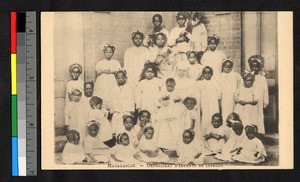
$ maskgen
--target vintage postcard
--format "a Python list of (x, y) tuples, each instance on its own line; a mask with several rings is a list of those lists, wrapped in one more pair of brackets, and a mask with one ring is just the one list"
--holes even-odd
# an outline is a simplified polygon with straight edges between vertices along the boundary
[(139, 169), (143, 170), (162, 169), (166, 170), (247, 169), (293, 169), (293, 122), (293, 12), (262, 11), (252, 12), (227, 11), (139, 12), (98, 11), (100, 12), (41, 12), (42, 114), (41, 118), (42, 152), (42, 170), (78, 169), (91, 170), (124, 170)]

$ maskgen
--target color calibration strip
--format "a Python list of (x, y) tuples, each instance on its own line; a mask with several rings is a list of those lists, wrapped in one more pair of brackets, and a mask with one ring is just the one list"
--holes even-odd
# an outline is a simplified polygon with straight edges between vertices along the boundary
[(12, 176), (29, 176), (36, 175), (36, 132), (36, 16), (35, 12), (11, 12), (11, 89), (12, 93), (11, 97), (12, 133)]

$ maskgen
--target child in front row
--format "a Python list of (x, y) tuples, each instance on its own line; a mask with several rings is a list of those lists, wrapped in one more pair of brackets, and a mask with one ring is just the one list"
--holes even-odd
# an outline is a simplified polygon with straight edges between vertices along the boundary
[(180, 142), (179, 143), (177, 151), (177, 154), (179, 157), (176, 162), (176, 163), (181, 164), (186, 164), (186, 165), (191, 163), (194, 164), (203, 164), (203, 160), (204, 156), (202, 154), (202, 147), (199, 143), (194, 140), (195, 135), (193, 131), (187, 130), (185, 132), (184, 130), (182, 137), (182, 141)]
[(124, 115), (123, 118), (123, 128), (115, 133), (117, 134), (116, 137), (119, 134), (126, 133), (128, 135), (131, 145), (135, 148), (137, 147), (138, 143), (137, 133), (136, 132), (133, 127), (134, 127), (134, 116), (132, 115)]
[(69, 130), (66, 136), (67, 138), (67, 142), (64, 148), (62, 155), (62, 160), (64, 164), (70, 164), (81, 163), (85, 158), (85, 153), (81, 144), (79, 143), (80, 139), (80, 135), (78, 131), (74, 130)]
[(226, 141), (226, 129), (223, 123), (222, 115), (219, 113), (215, 113), (212, 117), (211, 126), (208, 127), (204, 136), (204, 140), (205, 140), (204, 144), (207, 150), (208, 149), (211, 153), (206, 154), (214, 154), (221, 153), (221, 149), (222, 149)]
[(151, 115), (149, 111), (145, 110), (141, 110), (138, 114), (138, 118), (136, 119), (138, 119), (136, 125), (134, 125), (134, 129), (137, 134), (137, 138), (139, 141), (144, 134), (144, 131), (145, 127), (152, 126), (151, 117)]
[(140, 157), (142, 161), (147, 162), (165, 162), (169, 161), (169, 157), (165, 154), (163, 153), (161, 149), (159, 149), (156, 145), (154, 137), (153, 139), (154, 132), (154, 128), (151, 126), (149, 126), (144, 129), (144, 134), (139, 143), (138, 148), (140, 152)]
[(88, 162), (95, 163), (99, 163), (103, 162), (105, 163), (110, 161), (110, 154), (109, 147), (104, 144), (103, 142), (104, 142), (99, 134), (99, 130), (101, 126), (100, 124), (95, 121), (91, 121), (89, 124), (88, 129), (88, 135), (85, 137), (84, 142), (84, 149), (86, 153), (89, 158)]
[(243, 143), (242, 148), (239, 154), (233, 157), (233, 160), (248, 163), (258, 164), (265, 161), (265, 159), (267, 156), (265, 149), (265, 148), (262, 143), (256, 136), (258, 130), (257, 126), (253, 125), (249, 125), (245, 127), (245, 131), (247, 138), (246, 137)]

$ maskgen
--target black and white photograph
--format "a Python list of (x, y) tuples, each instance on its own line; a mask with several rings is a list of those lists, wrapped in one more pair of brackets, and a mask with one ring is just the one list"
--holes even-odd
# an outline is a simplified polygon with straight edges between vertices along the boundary
[[(287, 96), (284, 92), (292, 86), (293, 78), (291, 74), (293, 66), (292, 48), (292, 25), (288, 24), (292, 21), (293, 14), (289, 12), (265, 11), (179, 11), (168, 12), (164, 11), (150, 12), (131, 11), (125, 12), (113, 11), (93, 12), (41, 12), (42, 112), (42, 169), (183, 169), (191, 169), (201, 170), (210, 169), (293, 169), (293, 124), (291, 103), (286, 101)], [(289, 44), (282, 43), (281, 40), (290, 40)]]

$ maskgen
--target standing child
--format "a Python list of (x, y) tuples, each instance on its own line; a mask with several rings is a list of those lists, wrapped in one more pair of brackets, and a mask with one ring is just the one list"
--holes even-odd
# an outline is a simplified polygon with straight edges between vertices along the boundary
[(177, 154), (179, 157), (176, 162), (176, 163), (180, 164), (184, 164), (186, 165), (191, 163), (196, 165), (203, 164), (203, 159), (204, 157), (202, 153), (202, 147), (199, 143), (194, 140), (195, 135), (193, 131), (187, 130), (183, 132), (181, 143), (180, 141), (177, 152)]
[(62, 155), (62, 160), (64, 164), (70, 164), (81, 163), (85, 158), (85, 153), (82, 146), (79, 142), (80, 140), (80, 135), (78, 131), (74, 130), (69, 130), (66, 136), (67, 138), (67, 142), (64, 148)]
[(267, 156), (265, 149), (265, 148), (260, 140), (256, 137), (257, 131), (257, 126), (254, 125), (250, 126), (249, 125), (245, 127), (245, 132), (247, 137), (243, 143), (241, 151), (238, 155), (234, 156), (233, 159), (234, 160), (247, 163), (258, 164), (265, 161), (265, 159)]
[(154, 63), (146, 63), (144, 67), (143, 71), (141, 75), (141, 79), (138, 84), (137, 87), (135, 95), (136, 97), (136, 107), (139, 111), (142, 110), (147, 110), (151, 113), (152, 119), (154, 122), (157, 108), (157, 102), (159, 93), (161, 89), (161, 81), (157, 76), (157, 69)]
[(225, 54), (220, 50), (218, 50), (216, 49), (219, 44), (220, 38), (216, 35), (209, 35), (208, 38), (208, 48), (206, 52), (203, 55), (201, 59), (201, 62), (203, 66), (209, 66), (213, 69), (214, 73), (213, 79), (214, 78), (218, 78), (221, 72), (222, 65), (222, 61), (225, 57)]
[(117, 131), (124, 127), (122, 122), (123, 118), (124, 115), (128, 115), (134, 112), (134, 103), (135, 105), (134, 96), (134, 91), (131, 86), (126, 83), (126, 79), (127, 79), (125, 70), (119, 70), (115, 75), (117, 81), (117, 85), (113, 86), (111, 90), (111, 94), (110, 111), (113, 115), (111, 124), (112, 128), (112, 131), (115, 135), (116, 131)]
[(140, 156), (142, 161), (147, 162), (165, 162), (169, 161), (169, 157), (160, 150), (156, 145), (155, 140), (153, 137), (154, 133), (154, 128), (151, 126), (149, 126), (144, 129), (144, 134), (139, 143), (138, 148), (140, 152)]
[(218, 80), (221, 87), (221, 91), (222, 99), (221, 101), (222, 113), (223, 118), (225, 118), (231, 113), (234, 111), (235, 103), (234, 99), (234, 95), (242, 83), (242, 77), (237, 73), (233, 71), (232, 72), (233, 66), (233, 62), (232, 58), (224, 58), (222, 62), (222, 72), (219, 77)]
[(155, 40), (154, 35), (158, 33), (163, 33), (167, 37), (169, 36), (169, 32), (166, 30), (162, 24), (163, 23), (163, 19), (161, 15), (159, 14), (154, 14), (152, 18), (152, 22), (154, 26), (152, 30), (147, 33), (147, 38), (145, 39), (143, 44), (147, 47), (154, 47), (155, 45)]
[(100, 124), (101, 125), (101, 129), (99, 133), (99, 137), (105, 142), (111, 140), (112, 138), (112, 134), (111, 127), (110, 123), (107, 118), (107, 111), (102, 109), (102, 99), (96, 96), (93, 96), (90, 100), (90, 106), (92, 109), (89, 114), (88, 121), (92, 121), (94, 120)]
[(202, 133), (205, 133), (206, 129), (210, 126), (212, 114), (219, 113), (220, 109), (221, 89), (219, 83), (215, 79), (211, 79), (214, 73), (211, 67), (207, 66), (202, 71), (203, 80), (199, 81), (200, 106), (202, 122), (201, 129), (202, 129)]
[(132, 33), (131, 38), (133, 42), (134, 46), (130, 47), (131, 48), (126, 49), (124, 56), (124, 67), (127, 72), (128, 80), (128, 84), (131, 84), (132, 87), (135, 87), (139, 80), (140, 75), (143, 69), (144, 65), (149, 59), (149, 52), (147, 48), (143, 46), (142, 45), (143, 40), (145, 35), (141, 32), (137, 31)]
[(84, 97), (82, 98), (82, 102), (83, 101), (85, 106), (84, 107), (86, 110), (86, 116), (87, 118), (92, 108), (90, 106), (89, 102), (93, 95), (94, 87), (94, 86), (93, 82), (85, 82), (84, 85)]
[(222, 149), (226, 141), (226, 129), (224, 125), (223, 124), (223, 119), (221, 114), (217, 113), (215, 113), (212, 117), (211, 126), (207, 128), (206, 132), (204, 136), (204, 140), (205, 140), (204, 144), (207, 149), (213, 154), (221, 153), (221, 149)]
[(202, 66), (201, 64), (197, 62), (198, 56), (196, 51), (188, 51), (187, 53), (187, 57), (189, 61), (189, 65), (190, 65), (189, 67), (188, 74), (191, 79), (196, 80), (200, 79), (202, 70)]
[(103, 47), (103, 52), (105, 56), (105, 59), (97, 62), (95, 70), (96, 70), (96, 80), (94, 90), (94, 95), (99, 97), (103, 99), (103, 104), (104, 108), (107, 108), (107, 102), (108, 104), (110, 97), (111, 99), (110, 91), (113, 86), (116, 85), (116, 80), (114, 75), (121, 67), (120, 63), (116, 60), (112, 59), (113, 56), (115, 51), (115, 46), (111, 45), (107, 45)]
[(262, 56), (258, 55), (253, 55), (255, 56), (251, 56), (248, 61), (251, 72), (255, 75), (255, 80), (253, 84), (253, 87), (257, 90), (258, 98), (257, 108), (258, 108), (257, 118), (257, 122), (258, 132), (262, 134), (266, 133), (265, 132), (264, 119), (264, 115), (263, 110), (268, 106), (269, 102), (269, 98), (267, 81), (265, 77), (262, 72), (263, 67), (264, 59)]
[(258, 113), (257, 104), (259, 99), (258, 97), (257, 90), (253, 87), (254, 77), (255, 76), (250, 73), (245, 73), (243, 77), (244, 81), (244, 83), (236, 93), (235, 96), (235, 100), (236, 104), (235, 111), (240, 117), (243, 122), (244, 125), (257, 124)]
[(88, 124), (90, 124), (88, 127), (88, 135), (85, 137), (84, 142), (84, 149), (87, 155), (92, 163), (99, 163), (103, 162), (105, 163), (110, 161), (110, 154), (109, 147), (104, 144), (102, 138), (99, 134), (99, 128), (100, 130), (101, 125), (95, 121), (92, 121)]

